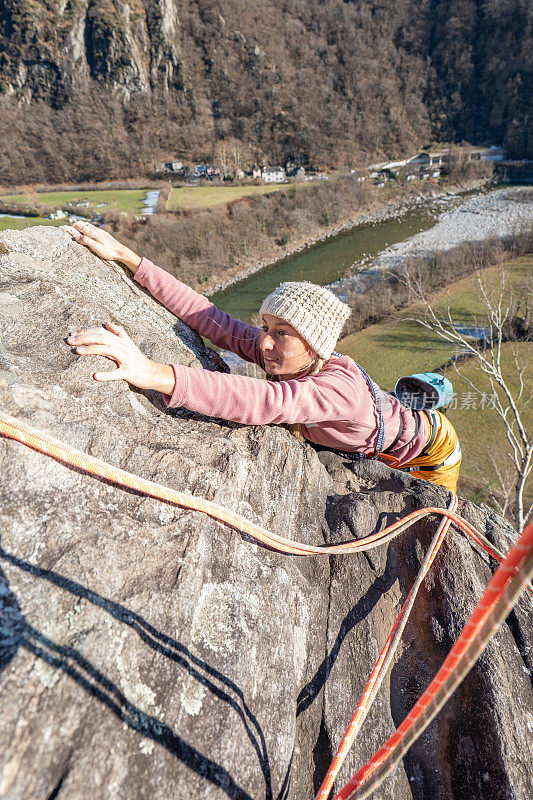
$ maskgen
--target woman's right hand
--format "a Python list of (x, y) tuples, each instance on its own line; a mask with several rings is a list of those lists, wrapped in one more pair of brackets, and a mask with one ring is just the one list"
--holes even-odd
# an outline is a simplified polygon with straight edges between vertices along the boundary
[(101, 258), (105, 260), (110, 260), (119, 261), (124, 264), (135, 273), (142, 259), (131, 250), (117, 241), (112, 235), (100, 228), (88, 222), (76, 221), (70, 227), (75, 229), (80, 234), (76, 239), (77, 242), (88, 247), (93, 252)]

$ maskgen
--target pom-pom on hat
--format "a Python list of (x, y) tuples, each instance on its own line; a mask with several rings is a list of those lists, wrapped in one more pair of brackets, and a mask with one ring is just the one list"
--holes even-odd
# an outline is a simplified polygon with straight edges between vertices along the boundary
[(265, 298), (261, 306), (260, 316), (266, 313), (279, 317), (295, 328), (298, 332), (320, 357), (326, 360), (331, 356), (345, 321), (351, 313), (351, 309), (328, 289), (306, 281), (284, 282)]

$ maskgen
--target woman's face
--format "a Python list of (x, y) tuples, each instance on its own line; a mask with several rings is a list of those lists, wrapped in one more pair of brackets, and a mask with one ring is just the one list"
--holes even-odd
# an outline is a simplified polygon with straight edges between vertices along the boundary
[(288, 376), (297, 374), (313, 362), (316, 354), (298, 332), (290, 325), (279, 317), (265, 313), (262, 318), (262, 328), (259, 343), (264, 359), (267, 373), (278, 376)]

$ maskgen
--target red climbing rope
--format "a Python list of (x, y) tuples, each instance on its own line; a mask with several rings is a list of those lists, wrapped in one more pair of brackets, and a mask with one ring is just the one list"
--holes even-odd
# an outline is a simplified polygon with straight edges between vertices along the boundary
[[(321, 787), (316, 800), (324, 800), (328, 797), (336, 777), (350, 749), (358, 734), (376, 696), (396, 652), (419, 589), (431, 566), (444, 540), (452, 520), (443, 518), (432, 541), (414, 584), (405, 601), (366, 684), (357, 707)], [(450, 510), (455, 511), (458, 504), (457, 496), (453, 494), (449, 506)]]
[(498, 630), (533, 576), (533, 524), (530, 524), (518, 542), (511, 550), (492, 578), (480, 601), (432, 682), (392, 736), (338, 793), (333, 800), (346, 800), (351, 797), (362, 800), (370, 795), (390, 773), (444, 705), (481, 655), (490, 640)]
[(501, 564), (474, 613), (433, 681), (395, 733), (359, 771), (333, 799), (344, 800), (353, 795), (358, 798), (367, 797), (385, 778), (438, 712), (471, 668), (505, 618), (524, 589), (532, 590), (527, 584), (533, 573), (533, 524), (506, 557), (479, 532), (456, 513), (458, 499), (453, 495), (448, 509), (429, 507), (417, 510), (381, 531), (359, 540), (328, 546), (314, 546), (296, 542), (276, 535), (215, 503), (180, 492), (142, 478), (75, 449), (0, 411), (0, 433), (63, 462), (104, 479), (185, 508), (200, 511), (280, 552), (296, 555), (334, 555), (361, 552), (388, 542), (422, 518), (432, 515), (443, 517), (427, 553), (416, 581), (401, 610), (368, 681), (355, 713), (316, 800), (326, 800), (339, 769), (368, 712), (391, 662), (420, 586), (432, 564), (452, 522)]

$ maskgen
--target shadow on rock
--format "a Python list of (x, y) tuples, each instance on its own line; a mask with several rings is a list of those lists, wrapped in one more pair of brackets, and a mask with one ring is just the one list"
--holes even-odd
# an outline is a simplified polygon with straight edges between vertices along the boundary
[(325, 685), (342, 648), (344, 641), (350, 632), (364, 619), (370, 614), (384, 593), (390, 589), (396, 579), (390, 566), (391, 554), (390, 548), (387, 553), (387, 561), (384, 574), (377, 576), (367, 591), (358, 601), (344, 618), (342, 622), (335, 641), (330, 651), (326, 656), (310, 682), (301, 691), (297, 700), (297, 716), (307, 710), (317, 697), (321, 690)]
[[(66, 674), (92, 696), (105, 705), (127, 725), (165, 748), (189, 768), (222, 790), (233, 800), (251, 800), (251, 796), (237, 784), (228, 771), (196, 750), (181, 738), (164, 722), (146, 713), (129, 701), (122, 691), (74, 647), (60, 646), (25, 620), (19, 603), (11, 589), (4, 573), (0, 570), (0, 672), (13, 659), (19, 647), (23, 647), (48, 664)], [(116, 602), (101, 596), (80, 584), (51, 570), (46, 570), (22, 560), (0, 548), (0, 558), (36, 578), (48, 581), (73, 595), (84, 599), (105, 611), (119, 622), (132, 628), (147, 646), (180, 665), (198, 682), (237, 714), (256, 753), (265, 782), (265, 800), (273, 799), (270, 767), (265, 738), (258, 721), (247, 705), (241, 689), (225, 675), (191, 653), (184, 645), (155, 628), (141, 616)], [(286, 800), (290, 786), (291, 762), (276, 800)]]

